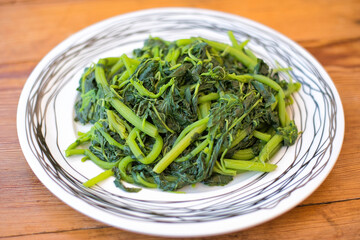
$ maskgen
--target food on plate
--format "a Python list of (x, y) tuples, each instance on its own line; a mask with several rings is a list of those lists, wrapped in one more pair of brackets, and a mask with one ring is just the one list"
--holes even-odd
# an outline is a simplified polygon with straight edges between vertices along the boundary
[(286, 106), (293, 103), (291, 94), (300, 89), (300, 84), (293, 81), (289, 74), (288, 82), (279, 78), (279, 71), (288, 73), (289, 69), (280, 68), (272, 69), (261, 59), (257, 58), (246, 46), (248, 41), (238, 42), (230, 31), (231, 45), (197, 37), (169, 42), (156, 37), (149, 37), (142, 48), (133, 50), (134, 55), (104, 58), (86, 68), (79, 81), (79, 97), (75, 104), (75, 120), (83, 124), (92, 124), (91, 129), (85, 133), (79, 133), (79, 138), (66, 149), (66, 156), (84, 155), (83, 161), (90, 160), (106, 171), (84, 183), (84, 186), (90, 187), (111, 176), (115, 177), (114, 185), (126, 191), (137, 192), (142, 188), (130, 186), (124, 182), (147, 188), (157, 188), (167, 191), (176, 191), (185, 186), (200, 183), (212, 186), (223, 186), (230, 182), (237, 174), (246, 171), (270, 172), (276, 170), (276, 165), (268, 161), (281, 147), (293, 145), (298, 136), (298, 128), (286, 113)]

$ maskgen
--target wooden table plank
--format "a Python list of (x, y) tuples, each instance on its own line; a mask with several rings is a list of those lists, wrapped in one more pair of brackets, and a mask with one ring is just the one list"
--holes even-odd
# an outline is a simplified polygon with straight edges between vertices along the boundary
[[(360, 200), (349, 200), (351, 201), (339, 202), (329, 204), (315, 205), (298, 207), (276, 219), (261, 225), (244, 231), (221, 235), (222, 240), (242, 239), (251, 240), (262, 240), (285, 239), (297, 240), (310, 239), (360, 239)], [(2, 239), (9, 239), (20, 240), (24, 239), (31, 240), (45, 239), (49, 240), (56, 239), (108, 239), (127, 240), (129, 239), (138, 240), (173, 239), (171, 238), (162, 238), (143, 235), (105, 226), (96, 228), (83, 228), (74, 230), (70, 230), (50, 232), (44, 232), (28, 235), (16, 235), (9, 237), (5, 237)], [(203, 238), (186, 238), (194, 240), (214, 240), (219, 239), (219, 236)], [(300, 235), (298, 234), (303, 228), (308, 230)], [(297, 220), (302, 218), (302, 222)], [(180, 240), (185, 238), (179, 238)]]
[[(89, 25), (113, 16), (131, 11), (153, 7), (176, 6), (186, 6), (212, 9), (232, 13), (252, 19), (275, 29), (297, 41), (334, 41), (342, 39), (351, 39), (360, 37), (360, 25), (358, 21), (358, 13), (360, 9), (359, 1), (354, 0), (336, 1), (304, 1), (300, 0), (292, 1), (259, 1), (245, 0), (237, 5), (231, 0), (194, 1), (190, 0), (177, 1), (173, 0), (152, 1), (142, 0), (125, 0), (123, 1), (101, 1), (101, 4), (96, 1), (77, 1), (73, 2), (65, 1), (31, 1), (20, 4), (5, 4), (1, 6), (0, 23), (0, 36), (6, 36), (0, 43), (1, 54), (0, 63), (9, 63), (41, 59), (44, 55), (64, 39), (79, 30)], [(307, 9), (301, 11), (298, 9)]]

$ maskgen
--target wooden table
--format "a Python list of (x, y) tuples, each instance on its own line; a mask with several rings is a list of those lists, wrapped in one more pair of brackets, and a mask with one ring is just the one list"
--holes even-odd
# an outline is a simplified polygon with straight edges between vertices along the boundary
[(131, 11), (155, 7), (181, 6), (214, 9), (239, 15), (255, 20), (279, 31), (297, 42), (313, 54), (330, 74), (340, 94), (345, 111), (346, 125), (344, 144), (339, 158), (333, 170), (320, 188), (301, 204), (285, 214), (269, 222), (247, 230), (208, 239), (360, 239), (360, 0), (329, 1), (319, 0), (294, 0), (290, 1), (246, 0), (239, 1), (225, 0), (196, 1), (192, 0), (159, 0), (88, 1), (54, 0), (1, 0), (0, 6), (0, 128), (0, 239), (157, 239), (156, 237), (141, 235), (113, 228), (84, 216), (66, 205), (49, 192), (39, 181), (28, 166), (18, 143), (15, 120), (18, 100), (23, 86), (30, 73), (45, 54), (67, 37), (90, 24), (113, 16)]

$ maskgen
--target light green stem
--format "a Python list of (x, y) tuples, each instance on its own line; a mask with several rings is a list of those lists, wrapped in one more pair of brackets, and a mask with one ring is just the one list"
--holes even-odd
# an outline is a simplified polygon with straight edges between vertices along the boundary
[(255, 156), (253, 150), (250, 148), (246, 149), (242, 149), (237, 151), (233, 154), (232, 159), (241, 160), (249, 160), (254, 158)]
[(140, 131), (136, 128), (134, 128), (130, 133), (127, 139), (127, 142), (129, 147), (137, 159), (139, 161), (144, 164), (149, 164), (153, 162), (154, 162), (161, 152), (163, 144), (162, 136), (158, 135), (155, 138), (155, 142), (151, 151), (147, 156), (144, 156), (144, 155), (139, 147), (136, 142), (135, 139), (137, 136), (137, 131)]
[(129, 176), (128, 175), (126, 170), (128, 166), (131, 162), (136, 161), (129, 156), (126, 157), (120, 160), (118, 167), (120, 174), (121, 179), (129, 183), (134, 183), (134, 180)]
[(193, 123), (185, 128), (180, 134), (174, 143), (173, 146), (174, 147), (191, 131), (196, 128), (196, 127), (201, 126), (204, 124), (206, 125), (209, 120), (209, 117), (207, 117)]
[(112, 170), (113, 169), (109, 169), (105, 171), (94, 177), (83, 183), (84, 186), (89, 188), (106, 179), (114, 175), (114, 174)]
[(191, 130), (185, 137), (181, 140), (157, 163), (153, 169), (154, 172), (159, 173), (163, 172), (185, 149), (189, 146), (196, 136), (200, 134), (207, 128), (207, 123), (208, 119), (207, 117), (207, 121)]
[(256, 171), (265, 172), (269, 172), (273, 171), (278, 167), (274, 164), (264, 163), (260, 162), (248, 161), (238, 160), (228, 159), (224, 159), (225, 166), (228, 168), (237, 170)]
[(209, 143), (209, 139), (206, 139), (202, 142), (188, 154), (186, 156), (176, 159), (176, 162), (181, 162), (186, 161), (192, 158), (201, 152)]
[(257, 64), (257, 61), (255, 61), (243, 52), (227, 44), (213, 41), (208, 40), (203, 38), (198, 38), (205, 42), (209, 44), (212, 47), (219, 51), (223, 51), (225, 50), (243, 64), (251, 70), (253, 70)]
[(198, 99), (198, 104), (199, 104), (210, 101), (219, 99), (220, 95), (217, 93), (212, 93), (202, 96), (201, 95)]
[(271, 139), (271, 135), (266, 133), (261, 132), (256, 130), (253, 131), (253, 136), (259, 139), (267, 142)]
[(65, 151), (67, 158), (68, 156), (77, 155), (85, 155), (93, 162), (100, 167), (104, 169), (110, 169), (117, 165), (119, 161), (115, 162), (108, 162), (104, 161), (99, 158), (89, 150), (87, 149), (71, 149)]
[(263, 163), (269, 160), (271, 156), (271, 154), (276, 147), (283, 141), (283, 136), (275, 134), (269, 141), (268, 141), (261, 151), (259, 155), (259, 161)]

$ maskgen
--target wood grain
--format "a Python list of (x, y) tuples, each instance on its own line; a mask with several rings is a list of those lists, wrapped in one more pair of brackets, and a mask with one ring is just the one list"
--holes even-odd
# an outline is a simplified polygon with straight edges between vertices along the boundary
[[(360, 239), (360, 149), (360, 16), (360, 2), (348, 0), (344, 1), (307, 0), (279, 1), (251, 0), (235, 1), (226, 0), (220, 1), (211, 0), (192, 1), (188, 0), (174, 1), (136, 0), (112, 1), (28, 0), (14, 1), (0, 1), (0, 66), (0, 237), (6, 239), (160, 239), (113, 228), (91, 219), (70, 208), (55, 197), (40, 183), (27, 164), (19, 146), (16, 130), (16, 113), (19, 96), (27, 78), (40, 59), (49, 51), (67, 37), (79, 30), (98, 21), (123, 13), (154, 7), (163, 7), (180, 6), (205, 8), (223, 11), (243, 16), (255, 20), (275, 29), (296, 41), (310, 52), (325, 68), (333, 80), (341, 97), (345, 114), (345, 135), (343, 148), (335, 167), (323, 184), (307, 199), (297, 207), (285, 214), (269, 222), (247, 230), (220, 236), (224, 240), (238, 239)], [(220, 239), (218, 237), (196, 239)]]

